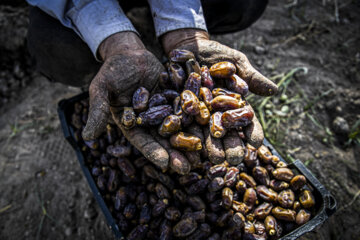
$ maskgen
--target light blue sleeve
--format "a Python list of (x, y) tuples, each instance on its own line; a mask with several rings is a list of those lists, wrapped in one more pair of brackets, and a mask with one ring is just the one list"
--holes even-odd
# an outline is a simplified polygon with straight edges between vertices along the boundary
[(87, 44), (97, 59), (97, 51), (101, 42), (109, 36), (117, 32), (130, 31), (138, 33), (130, 21), (126, 16), (116, 0), (27, 0), (29, 4), (38, 7), (48, 14), (57, 19), (65, 26), (74, 30)]
[(194, 28), (201, 29), (207, 31), (205, 20), (203, 15), (203, 11), (200, 0), (148, 0), (151, 10), (154, 22), (156, 33), (158, 37), (167, 32), (178, 29), (185, 28)]

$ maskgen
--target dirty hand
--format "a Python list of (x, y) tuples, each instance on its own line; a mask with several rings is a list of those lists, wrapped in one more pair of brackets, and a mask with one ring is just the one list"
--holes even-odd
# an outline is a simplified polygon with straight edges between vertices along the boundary
[(150, 92), (156, 88), (159, 74), (164, 68), (154, 55), (147, 50), (137, 35), (131, 32), (121, 32), (110, 36), (102, 42), (99, 48), (99, 53), (104, 62), (99, 71), (92, 81), (89, 88), (90, 102), (89, 117), (82, 134), (85, 140), (94, 139), (100, 136), (104, 131), (111, 113), (113, 118), (131, 144), (138, 148), (150, 161), (154, 159), (164, 158), (163, 162), (168, 161), (169, 156), (163, 147), (155, 141), (151, 135), (139, 128), (128, 130), (123, 129), (119, 123), (119, 118), (122, 107), (131, 105), (131, 101), (133, 93), (138, 87), (142, 86), (149, 90)]
[[(277, 86), (271, 81), (258, 72), (250, 63), (246, 56), (242, 53), (219, 43), (215, 41), (209, 40), (209, 36), (208, 33), (202, 30), (192, 29), (181, 29), (166, 33), (162, 37), (162, 44), (165, 51), (168, 55), (173, 49), (185, 49), (194, 53), (201, 65), (206, 65), (210, 66), (218, 62), (225, 61), (233, 62), (237, 68), (237, 74), (249, 84), (249, 90), (255, 94), (263, 96), (267, 96), (274, 95), (277, 91)], [(249, 143), (256, 147), (261, 145), (264, 137), (262, 129), (260, 124), (256, 117), (254, 117), (252, 124), (245, 128), (245, 133)]]

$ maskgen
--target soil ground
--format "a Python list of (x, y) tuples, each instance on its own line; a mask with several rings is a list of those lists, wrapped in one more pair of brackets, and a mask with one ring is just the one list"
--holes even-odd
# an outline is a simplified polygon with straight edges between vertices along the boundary
[[(292, 6), (287, 0), (271, 1), (262, 18), (245, 31), (212, 37), (231, 47), (243, 51), (259, 70), (281, 85), (281, 92), (271, 99), (249, 97), (259, 113), (264, 115), (262, 121), (268, 138), (288, 160), (301, 159), (314, 174), (336, 198), (339, 209), (327, 222), (313, 232), (305, 235), (300, 239), (360, 239), (360, 157), (360, 30), (360, 1), (300, 0)], [(112, 231), (107, 227), (104, 217), (96, 203), (78, 164), (75, 153), (62, 135), (56, 109), (58, 100), (78, 94), (82, 90), (50, 82), (36, 73), (26, 51), (27, 6), (20, 1), (6, 1), (0, 4), (0, 171), (0, 239), (113, 239)], [(132, 10), (129, 15), (152, 51), (161, 57), (161, 53), (149, 26), (146, 9)]]

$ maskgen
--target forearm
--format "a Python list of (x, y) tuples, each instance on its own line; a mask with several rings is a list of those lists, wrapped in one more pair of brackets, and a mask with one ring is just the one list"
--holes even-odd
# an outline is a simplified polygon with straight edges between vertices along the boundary
[(100, 58), (98, 50), (101, 43), (110, 36), (116, 33), (123, 32), (130, 32), (137, 33), (134, 27), (124, 13), (116, 0), (97, 0), (89, 1), (81, 0), (77, 1), (67, 0), (56, 1), (36, 0), (27, 0), (29, 4), (38, 7), (53, 17), (58, 19), (63, 25), (72, 29), (86, 42), (96, 58), (99, 60)]

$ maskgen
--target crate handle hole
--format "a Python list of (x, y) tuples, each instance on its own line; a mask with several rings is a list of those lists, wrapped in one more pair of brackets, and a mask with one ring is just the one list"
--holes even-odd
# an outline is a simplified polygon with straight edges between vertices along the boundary
[(329, 216), (333, 214), (336, 210), (336, 201), (334, 197), (330, 195), (327, 195), (326, 197), (328, 204), (326, 211), (328, 215)]

